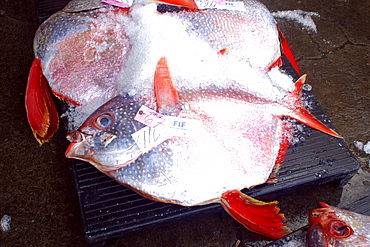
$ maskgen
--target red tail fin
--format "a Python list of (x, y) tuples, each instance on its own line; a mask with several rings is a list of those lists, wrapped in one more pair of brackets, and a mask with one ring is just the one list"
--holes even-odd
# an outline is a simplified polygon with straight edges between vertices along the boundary
[[(291, 110), (291, 112), (285, 116), (292, 118), (293, 118), (300, 122), (305, 124), (306, 125), (318, 130), (330, 135), (337, 137), (341, 136), (335, 131), (331, 129), (324, 125), (316, 119), (306, 110), (305, 110), (301, 104), (300, 99), (300, 93), (302, 84), (305, 82), (306, 76), (307, 75), (302, 75), (295, 84), (295, 90), (286, 97), (291, 98), (287, 100), (289, 102), (289, 106), (288, 106)], [(292, 103), (293, 100), (293, 105)]]
[(232, 190), (222, 194), (222, 202), (221, 204), (226, 211), (236, 220), (243, 225), (248, 229), (252, 231), (263, 235), (273, 239), (277, 239), (282, 237), (291, 232), (291, 230), (283, 223), (285, 219), (283, 214), (279, 214), (280, 209), (276, 205), (279, 203), (275, 201), (267, 203), (254, 199), (236, 190)]
[(25, 102), (26, 109), (27, 113), (28, 121), (31, 127), (33, 133), (37, 141), (41, 144), (49, 140), (52, 135), (54, 134), (58, 127), (59, 119), (57, 111), (50, 93), (49, 87), (45, 77), (43, 76), (40, 61), (40, 60), (36, 58), (33, 62), (29, 73), (27, 85), (26, 89)]

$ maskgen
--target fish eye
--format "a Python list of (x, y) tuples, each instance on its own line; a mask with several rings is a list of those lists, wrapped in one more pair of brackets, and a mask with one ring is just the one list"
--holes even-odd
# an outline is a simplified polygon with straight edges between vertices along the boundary
[(330, 224), (330, 234), (335, 237), (338, 238), (346, 238), (352, 235), (353, 233), (353, 231), (351, 227), (347, 225), (344, 221), (338, 221), (335, 221)]
[(96, 126), (100, 129), (104, 129), (103, 130), (110, 128), (112, 126), (114, 119), (114, 117), (110, 114), (104, 114), (102, 115), (98, 116), (95, 122)]

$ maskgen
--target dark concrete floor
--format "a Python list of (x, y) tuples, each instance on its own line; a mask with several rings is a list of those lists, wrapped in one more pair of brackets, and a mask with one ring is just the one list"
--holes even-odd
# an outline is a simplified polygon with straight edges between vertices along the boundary
[[(64, 156), (64, 151), (67, 145), (63, 132), (59, 131), (50, 142), (40, 147), (34, 139), (27, 122), (24, 105), (24, 93), (29, 68), (33, 59), (32, 42), (34, 33), (38, 25), (35, 12), (34, 1), (11, 1), (5, 0), (0, 3), (1, 56), (0, 61), (1, 114), (2, 118), (0, 128), (1, 142), (0, 217), (6, 214), (12, 217), (11, 228), (7, 233), (0, 232), (0, 246), (86, 246), (73, 177), (69, 162)], [(355, 148), (352, 141), (370, 142), (370, 86), (369, 82), (370, 70), (370, 36), (369, 1), (357, 0), (278, 0), (262, 0), (272, 12), (297, 9), (319, 13), (321, 17), (313, 17), (317, 27), (317, 33), (305, 30), (300, 25), (293, 21), (278, 19), (279, 25), (288, 40), (302, 72), (308, 74), (308, 83), (314, 87), (312, 91), (361, 164), (361, 168), (352, 180), (342, 189), (335, 188), (329, 184), (311, 188), (277, 198), (292, 228), (296, 229), (307, 223), (306, 218), (307, 212), (321, 200), (333, 205), (345, 206), (359, 198), (370, 193), (369, 155)], [(116, 240), (108, 241), (107, 246), (232, 246), (240, 239), (240, 246), (262, 246), (268, 242), (266, 238), (249, 232), (227, 216), (208, 215), (199, 218), (139, 233)]]

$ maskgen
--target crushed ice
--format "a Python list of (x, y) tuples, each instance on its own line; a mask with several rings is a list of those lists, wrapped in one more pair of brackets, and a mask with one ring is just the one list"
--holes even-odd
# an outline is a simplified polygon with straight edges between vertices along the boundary
[(355, 141), (353, 142), (355, 147), (362, 151), (364, 151), (366, 154), (370, 154), (370, 141), (368, 141), (368, 142), (364, 144), (363, 142), (359, 141)]
[(10, 230), (10, 226), (11, 218), (10, 216), (5, 214), (1, 219), (0, 223), (1, 229), (4, 233)]
[(304, 27), (312, 31), (317, 32), (317, 28), (312, 18), (312, 16), (319, 17), (321, 16), (316, 12), (307, 12), (300, 10), (290, 10), (286, 11), (278, 11), (271, 14), (276, 18), (283, 18), (295, 21), (299, 23)]

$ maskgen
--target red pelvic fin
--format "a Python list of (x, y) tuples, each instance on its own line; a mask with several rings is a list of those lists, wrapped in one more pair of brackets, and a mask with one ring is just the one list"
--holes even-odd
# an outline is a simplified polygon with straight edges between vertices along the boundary
[(58, 128), (59, 119), (57, 111), (53, 101), (47, 81), (42, 72), (40, 61), (39, 59), (35, 58), (33, 62), (29, 73), (27, 85), (26, 89), (25, 102), (26, 110), (29, 124), (36, 139), (40, 144), (40, 145), (49, 140)]
[(267, 71), (269, 71), (273, 68), (282, 66), (283, 62), (282, 64), (282, 60), (281, 55), (278, 59), (273, 62), (268, 66)]
[(278, 28), (279, 39), (280, 41), (281, 49), (284, 54), (299, 76), (302, 74), (300, 72), (298, 66), (295, 60), (292, 52), (288, 44), (288, 43), (285, 38), (281, 31)]
[(267, 203), (252, 198), (236, 190), (231, 190), (233, 191), (228, 191), (222, 194), (221, 200), (221, 204), (226, 211), (236, 220), (243, 225), (248, 229), (252, 231), (273, 239), (277, 239), (282, 237), (291, 232), (284, 222), (285, 218), (283, 214), (279, 214), (280, 209), (276, 205), (279, 203), (276, 201)]
[(198, 8), (194, 0), (154, 0), (152, 1), (157, 2), (172, 5), (183, 7), (191, 8), (194, 9), (198, 9)]
[(158, 62), (156, 68), (154, 76), (154, 92), (156, 99), (157, 106), (158, 112), (165, 114), (172, 115), (178, 115), (181, 109), (178, 98), (178, 95), (176, 90), (174, 87), (170, 74), (166, 58), (162, 57)]
[(300, 95), (301, 87), (305, 81), (306, 77), (306, 75), (304, 75), (299, 78), (295, 84), (295, 90), (287, 97), (291, 97), (295, 102), (291, 105), (294, 107), (290, 107), (292, 112), (288, 115), (285, 116), (290, 117), (291, 117), (304, 124), (315, 129), (325, 133), (336, 137), (340, 137), (340, 135), (335, 131), (331, 129), (324, 125), (316, 119), (306, 110), (305, 110), (300, 102)]

